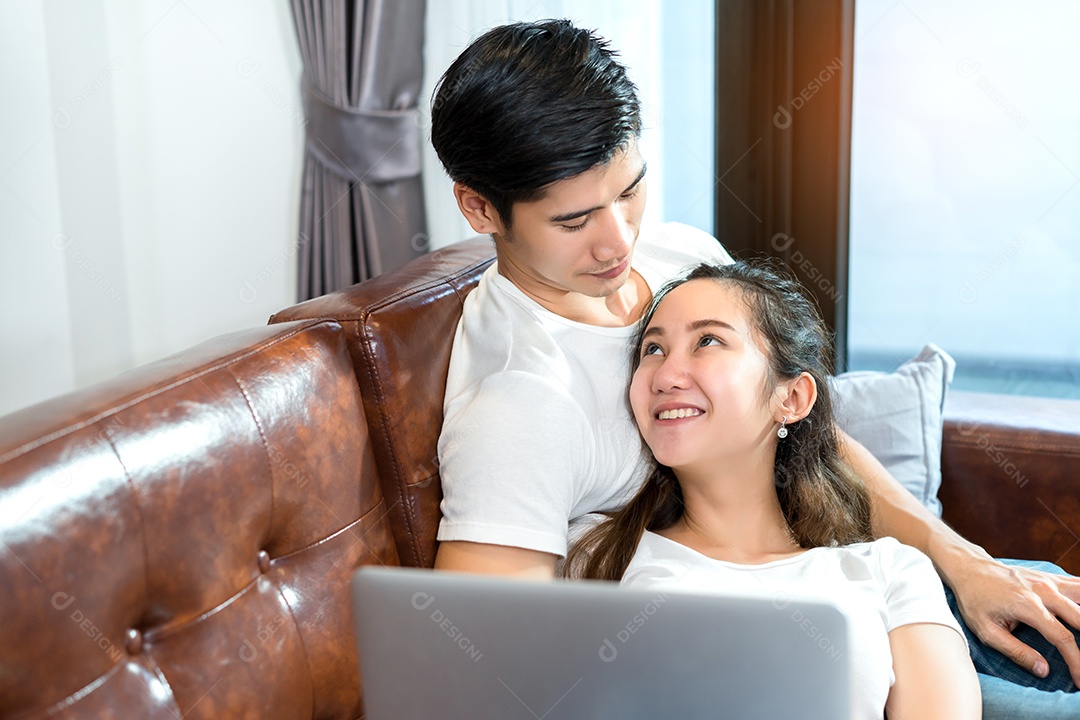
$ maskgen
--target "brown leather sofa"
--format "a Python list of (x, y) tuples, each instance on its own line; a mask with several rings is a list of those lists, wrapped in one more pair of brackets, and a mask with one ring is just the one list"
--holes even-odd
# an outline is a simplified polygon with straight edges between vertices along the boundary
[[(0, 419), (0, 718), (360, 718), (362, 707), (347, 581), (354, 568), (367, 564), (430, 566), (433, 562), (440, 490), (435, 445), (452, 334), (463, 300), (491, 259), (490, 243), (478, 239), (423, 257), (397, 272), (278, 313), (269, 326), (223, 336), (109, 381), (35, 406)], [(1080, 473), (1080, 403), (953, 394), (947, 410), (941, 496), (948, 522), (996, 555), (1050, 559), (1080, 572), (1080, 497), (1074, 477)]]

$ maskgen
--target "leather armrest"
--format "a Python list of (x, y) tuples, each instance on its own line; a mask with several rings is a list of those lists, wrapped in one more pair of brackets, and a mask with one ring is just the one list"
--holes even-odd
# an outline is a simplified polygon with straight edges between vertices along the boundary
[(1074, 574), (1080, 574), (1080, 401), (960, 392), (949, 393), (944, 415), (941, 498), (945, 521), (967, 539), (980, 545), (996, 557), (1050, 560)]
[(341, 324), (345, 332), (363, 402), (383, 493), (388, 500), (388, 513), (403, 566), (433, 567), (442, 496), (438, 473), (437, 443), (442, 423), (442, 406), (452, 344), (465, 299), (495, 258), (491, 238), (481, 237), (461, 242), (423, 256), (394, 271), (343, 290), (290, 307), (272, 316), (271, 323), (310, 318), (332, 318)]

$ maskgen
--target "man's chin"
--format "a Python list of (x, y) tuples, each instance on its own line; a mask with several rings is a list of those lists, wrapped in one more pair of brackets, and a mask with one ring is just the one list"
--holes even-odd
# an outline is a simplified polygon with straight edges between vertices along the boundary
[(621, 288), (609, 288), (602, 291), (594, 293), (592, 296), (598, 299), (608, 298), (616, 293)]
[(584, 288), (580, 291), (585, 295), (597, 298), (607, 298), (617, 293), (626, 285), (629, 278), (629, 272), (613, 279), (590, 283), (593, 287)]

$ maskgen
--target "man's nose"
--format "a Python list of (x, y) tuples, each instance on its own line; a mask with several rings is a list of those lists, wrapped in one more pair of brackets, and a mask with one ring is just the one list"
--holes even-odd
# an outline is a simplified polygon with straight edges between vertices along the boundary
[(607, 208), (598, 214), (599, 232), (597, 241), (593, 251), (596, 258), (601, 261), (626, 257), (630, 253), (634, 239), (634, 231), (627, 219), (617, 208)]

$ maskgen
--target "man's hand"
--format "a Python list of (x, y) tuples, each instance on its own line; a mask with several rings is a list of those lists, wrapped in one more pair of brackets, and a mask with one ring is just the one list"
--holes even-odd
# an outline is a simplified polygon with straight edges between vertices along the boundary
[(972, 558), (954, 573), (950, 583), (967, 626), (985, 643), (1039, 677), (1045, 677), (1049, 670), (1046, 658), (1011, 634), (1019, 623), (1025, 623), (1039, 632), (1058, 649), (1069, 668), (1074, 684), (1080, 686), (1080, 650), (1069, 626), (1080, 629), (1080, 578), (1048, 573), (1027, 568), (1005, 565), (988, 558)]

